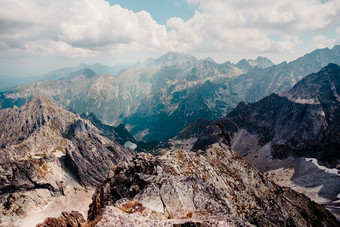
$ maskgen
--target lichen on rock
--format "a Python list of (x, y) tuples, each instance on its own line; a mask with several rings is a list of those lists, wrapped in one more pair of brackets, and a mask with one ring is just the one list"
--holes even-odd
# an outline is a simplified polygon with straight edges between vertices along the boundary
[(242, 223), (243, 226), (255, 225), (260, 226), (337, 226), (336, 218), (321, 206), (313, 202), (305, 196), (287, 188), (283, 188), (270, 181), (259, 171), (253, 168), (248, 162), (232, 151), (225, 144), (213, 144), (205, 151), (191, 152), (178, 150), (156, 157), (146, 154), (138, 154), (129, 162), (123, 162), (112, 169), (104, 183), (96, 190), (89, 212), (89, 221), (98, 220), (98, 226), (106, 226), (106, 223), (114, 223), (137, 224), (163, 226), (169, 226), (178, 223), (192, 222), (207, 223), (216, 221), (218, 227), (228, 222), (231, 226)]

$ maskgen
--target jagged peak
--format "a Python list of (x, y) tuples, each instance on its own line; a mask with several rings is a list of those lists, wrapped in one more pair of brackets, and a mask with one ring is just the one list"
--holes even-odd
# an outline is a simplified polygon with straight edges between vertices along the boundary
[(255, 60), (270, 60), (266, 57), (262, 56), (258, 56)]
[(325, 69), (340, 70), (340, 66), (334, 63), (329, 63), (328, 65), (323, 68)]
[(174, 52), (167, 52), (166, 54), (160, 57), (160, 58), (165, 57), (170, 59), (176, 57), (191, 57), (190, 55), (182, 54), (184, 53)]
[(257, 67), (264, 68), (269, 67), (273, 65), (275, 64), (271, 61), (271, 60), (267, 58), (262, 56), (258, 56), (255, 60), (251, 59), (249, 59), (247, 60), (249, 64), (253, 67)]
[(242, 59), (235, 65), (241, 64), (245, 64), (243, 63), (249, 64), (247, 60), (243, 58), (244, 59)]
[(97, 62), (91, 66), (106, 66), (98, 62)]
[(328, 48), (329, 47), (316, 49), (315, 50), (300, 57), (288, 63), (296, 64), (300, 64), (301, 62), (302, 61), (311, 57), (316, 56), (322, 54), (322, 55), (326, 53), (335, 53), (339, 51), (340, 51), (340, 45), (335, 45), (332, 49)]
[(203, 60), (205, 61), (213, 63), (217, 63), (214, 61), (215, 60), (210, 57), (208, 57)]
[(245, 70), (250, 70), (252, 67), (246, 59), (242, 59), (235, 65), (239, 68)]
[(83, 76), (86, 79), (90, 79), (98, 75), (95, 72), (89, 68), (83, 68), (79, 70), (71, 73), (65, 77), (61, 78), (61, 80), (63, 80), (70, 81)]
[(44, 107), (48, 106), (53, 107), (60, 106), (60, 104), (59, 104), (52, 99), (44, 96), (34, 96), (28, 101), (23, 105), (25, 106), (29, 106)]
[[(322, 68), (319, 72), (311, 74), (307, 76), (298, 82), (293, 88), (297, 87), (301, 85), (307, 86), (306, 85), (306, 81), (311, 80), (315, 80), (318, 78), (326, 78), (327, 75), (327, 80), (334, 80), (334, 79), (339, 77), (340, 75), (340, 66), (334, 63), (329, 63), (328, 65)], [(312, 83), (309, 85), (317, 86), (321, 86), (321, 84), (317, 83)], [(331, 71), (331, 75), (329, 78), (329, 73), (327, 72)]]
[(310, 74), (298, 82), (288, 91), (281, 94), (281, 95), (286, 97), (292, 101), (300, 103), (315, 104), (323, 104), (323, 106), (329, 105), (333, 102), (340, 102), (339, 92), (340, 94), (340, 66), (333, 63), (331, 63), (326, 66), (322, 68), (319, 72)]
[(153, 61), (156, 63), (162, 63), (160, 64), (166, 63), (170, 61), (176, 61), (185, 59), (190, 60), (196, 61), (198, 60), (194, 57), (193, 56), (182, 53), (174, 52), (169, 52), (164, 55), (161, 56)]
[[(156, 223), (160, 226), (164, 225), (160, 220), (171, 217), (171, 220), (183, 220), (183, 217), (204, 217), (204, 221), (209, 219), (209, 215), (214, 214), (213, 220), (219, 226), (230, 226), (225, 222), (218, 223), (218, 220), (233, 220), (244, 216), (243, 222), (235, 225), (242, 226), (248, 222), (255, 223), (260, 226), (279, 226), (288, 223), (292, 225), (308, 225), (315, 223), (321, 225), (333, 225), (337, 220), (321, 206), (316, 204), (306, 197), (287, 188), (282, 188), (270, 181), (259, 171), (254, 168), (244, 159), (231, 150), (227, 145), (214, 143), (204, 151), (190, 152), (180, 149), (175, 149), (167, 152), (161, 156), (154, 157), (148, 154), (138, 154), (128, 163), (121, 163), (110, 172), (102, 185), (98, 187), (88, 213), (88, 220), (98, 220), (99, 225), (116, 223), (119, 218), (112, 212), (101, 212), (110, 206), (120, 208), (126, 207), (122, 203), (132, 204), (137, 203), (142, 208), (144, 217), (148, 217), (148, 223)], [(133, 209), (134, 217), (141, 215)], [(127, 220), (131, 226), (138, 222)], [(156, 216), (158, 222), (151, 222)], [(154, 215), (144, 215), (148, 213)], [(191, 225), (187, 223), (182, 225)]]
[(262, 56), (259, 56), (255, 59), (251, 59), (245, 60), (247, 59), (242, 59), (235, 65), (241, 69), (249, 70), (256, 67), (263, 68), (269, 67), (275, 64), (271, 61), (271, 60), (267, 58)]

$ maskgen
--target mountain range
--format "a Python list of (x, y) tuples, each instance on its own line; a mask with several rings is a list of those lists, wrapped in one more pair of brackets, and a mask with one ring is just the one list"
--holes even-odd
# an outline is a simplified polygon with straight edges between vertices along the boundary
[[(217, 142), (222, 142), (229, 145), (236, 151), (240, 150), (240, 153), (245, 156), (269, 144), (271, 148), (271, 155), (275, 158), (285, 159), (289, 156), (300, 157), (313, 157), (325, 162), (332, 166), (336, 166), (340, 156), (338, 149), (340, 146), (339, 128), (340, 106), (340, 66), (333, 64), (329, 64), (318, 72), (307, 76), (294, 85), (294, 87), (287, 91), (279, 94), (274, 93), (257, 102), (247, 104), (242, 102), (224, 118), (212, 122), (202, 121), (205, 126), (203, 131), (197, 131), (199, 121), (183, 130), (181, 134), (188, 138), (188, 135), (197, 136), (197, 141), (192, 148), (197, 149), (204, 149), (210, 144)], [(248, 143), (242, 142), (241, 136), (251, 135), (254, 143)]]
[[(37, 226), (101, 226), (114, 225), (151, 226), (338, 226), (339, 224), (330, 211), (339, 219), (339, 144), (340, 66), (331, 62), (339, 63), (340, 45), (331, 49), (319, 49), (292, 62), (275, 65), (268, 59), (261, 57), (254, 60), (242, 60), (236, 64), (228, 62), (219, 65), (210, 59), (199, 60), (191, 56), (169, 53), (157, 59), (152, 59), (121, 71), (116, 75), (105, 73), (98, 74), (89, 67), (66, 73), (61, 77), (13, 88), (1, 94), (0, 127), (0, 215), (1, 225), (28, 226), (42, 222)], [(58, 215), (64, 211), (59, 218), (44, 218)]]
[(104, 124), (117, 125), (123, 122), (136, 139), (145, 141), (164, 140), (174, 136), (188, 124), (199, 119), (218, 119), (225, 116), (241, 101), (254, 102), (274, 92), (278, 93), (288, 90), (298, 81), (308, 74), (315, 72), (329, 63), (335, 63), (340, 64), (340, 46), (336, 46), (332, 49), (322, 49), (316, 50), (292, 62), (275, 65), (269, 60), (263, 57), (259, 57), (254, 60), (242, 60), (235, 65), (229, 62), (218, 64), (210, 60), (199, 60), (191, 56), (173, 53), (169, 53), (156, 59), (150, 59), (144, 63), (140, 63), (129, 69), (123, 70), (116, 75), (105, 73), (99, 75), (93, 71), (96, 67), (81, 69), (67, 74), (55, 72), (50, 73), (65, 76), (57, 80), (41, 81), (33, 84), (21, 86), (11, 89), (1, 95), (0, 100), (2, 108), (22, 105), (25, 101), (36, 95), (41, 95), (52, 98), (66, 107), (78, 113), (95, 114)]
[[(170, 226), (174, 224), (193, 225), (241, 225), (245, 226), (273, 224), (292, 225), (302, 225), (331, 226), (337, 225), (336, 219), (323, 207), (313, 202), (305, 196), (290, 189), (279, 187), (224, 144), (215, 144), (195, 153), (179, 149), (161, 151), (162, 156), (154, 157), (149, 154), (135, 154), (131, 149), (122, 147), (117, 143), (105, 137), (111, 126), (102, 131), (89, 121), (93, 116), (80, 116), (64, 109), (53, 100), (42, 97), (35, 97), (21, 107), (8, 108), (0, 111), (1, 141), (1, 152), (0, 165), (1, 179), (0, 183), (1, 221), (4, 225), (11, 223), (15, 225), (28, 226), (65, 210), (72, 213), (64, 212), (60, 218), (47, 218), (40, 226), (56, 226), (60, 225), (75, 226), (86, 223), (91, 226), (101, 226), (118, 224), (147, 226), (151, 224), (156, 225)], [(115, 133), (117, 139), (125, 138), (134, 139), (123, 130), (124, 133)], [(89, 203), (88, 217), (86, 218)]]
[[(210, 61), (200, 61), (193, 57), (174, 53), (169, 53), (157, 59), (151, 59), (135, 68), (124, 70), (117, 75), (113, 75), (106, 73), (99, 74), (95, 73), (95, 67), (79, 69), (81, 66), (88, 67), (87, 65), (81, 65), (75, 68), (66, 68), (49, 73), (45, 78), (53, 78), (59, 80), (54, 80), (40, 81), (36, 83), (17, 87), (9, 90), (1, 95), (1, 107), (6, 108), (15, 105), (20, 106), (34, 96), (41, 95), (52, 98), (67, 108), (70, 108), (78, 113), (93, 113), (102, 121), (107, 124), (117, 124), (129, 121), (124, 119), (132, 115), (139, 107), (139, 111), (143, 111), (141, 107), (150, 99), (154, 99), (161, 95), (162, 91), (173, 93), (178, 89), (177, 96), (184, 95), (182, 93), (200, 84), (204, 83), (207, 79), (212, 77), (216, 78), (233, 77), (245, 72), (229, 62), (222, 64), (217, 64)], [(252, 65), (265, 66), (272, 63), (267, 59), (263, 58), (259, 58), (253, 61), (248, 60)], [(160, 103), (160, 105), (165, 105), (167, 111), (174, 109), (178, 104), (180, 96), (176, 102), (176, 96), (173, 104)], [(131, 132), (138, 137), (137, 128)], [(163, 113), (165, 109), (158, 110)], [(150, 140), (159, 139), (157, 138), (151, 138)], [(162, 103), (167, 100), (161, 100)]]
[[(244, 74), (238, 76), (232, 75), (225, 77), (219, 77), (217, 73), (211, 73), (212, 76), (190, 88), (177, 85), (171, 86), (166, 90), (159, 91), (145, 99), (135, 113), (128, 117), (122, 121), (130, 128), (130, 132), (141, 139), (150, 140), (163, 140), (169, 137), (175, 136), (185, 125), (198, 119), (218, 119), (223, 117), (237, 105), (240, 101), (251, 102), (256, 101), (274, 92), (276, 93), (288, 90), (298, 81), (308, 74), (315, 72), (329, 63), (335, 63), (340, 64), (340, 46), (336, 46), (332, 49), (323, 49), (314, 51), (290, 63), (283, 63), (265, 68), (257, 67)], [(191, 71), (190, 78), (195, 77), (196, 73), (203, 75), (208, 75), (206, 70), (211, 66), (208, 62), (208, 66), (196, 67), (196, 71)], [(167, 130), (162, 130), (162, 128), (167, 128)]]
[(236, 152), (248, 160), (254, 166), (270, 175), (274, 181), (283, 186), (288, 186), (309, 195), (314, 200), (326, 204), (338, 214), (338, 196), (340, 192), (340, 177), (339, 172), (335, 167), (339, 168), (340, 160), (339, 148), (340, 144), (340, 126), (339, 122), (340, 112), (340, 65), (330, 64), (316, 73), (310, 74), (301, 80), (288, 91), (278, 94), (272, 94), (255, 103), (241, 103), (224, 118), (212, 121), (202, 120), (188, 125), (177, 137), (172, 143), (176, 146), (186, 146), (193, 150), (206, 149), (210, 144), (219, 143), (227, 144)]

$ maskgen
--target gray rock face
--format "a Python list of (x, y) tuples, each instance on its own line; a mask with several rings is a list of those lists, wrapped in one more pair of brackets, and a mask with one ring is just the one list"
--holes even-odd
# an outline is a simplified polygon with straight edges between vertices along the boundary
[(338, 45), (330, 49), (327, 48), (323, 49), (319, 49), (305, 55), (289, 63), (283, 62), (283, 63), (266, 68), (256, 68), (232, 80), (230, 83), (233, 88), (233, 92), (238, 94), (241, 100), (247, 102), (253, 102), (258, 101), (264, 97), (269, 95), (274, 92), (277, 93), (281, 93), (290, 89), (295, 84), (307, 75), (318, 72), (322, 68), (326, 66), (330, 63), (340, 64), (340, 46)]
[[(339, 219), (340, 215), (337, 202), (340, 191), (340, 175), (336, 167), (340, 161), (339, 151), (340, 143), (339, 133), (340, 127), (339, 114), (340, 108), (339, 89), (340, 67), (334, 64), (330, 64), (319, 72), (308, 76), (299, 82), (290, 90), (279, 95), (273, 94), (255, 103), (247, 104), (241, 103), (223, 119), (215, 121), (199, 121), (188, 126), (180, 133), (177, 139), (186, 139), (186, 143), (190, 142), (194, 150), (203, 149), (211, 144), (218, 142), (230, 145), (232, 149), (251, 162), (254, 166), (270, 175), (273, 180), (282, 185), (291, 187), (307, 195), (318, 203), (327, 204), (327, 208), (333, 212)], [(177, 141), (176, 143), (184, 144), (183, 142)]]
[(135, 143), (139, 142), (133, 137), (133, 135), (128, 132), (125, 126), (126, 125), (121, 124), (116, 127), (103, 124), (93, 113), (91, 113), (87, 115), (82, 113), (81, 117), (88, 120), (97, 128), (102, 132), (102, 135), (108, 138), (117, 142), (122, 145), (123, 145), (128, 141)]
[(85, 191), (84, 187), (90, 189), (98, 185), (104, 180), (106, 171), (112, 166), (117, 164), (121, 161), (130, 159), (134, 152), (121, 146), (117, 143), (101, 136), (101, 132), (88, 121), (81, 118), (77, 115), (65, 110), (54, 101), (43, 97), (35, 97), (20, 108), (5, 109), (0, 111), (0, 132), (1, 144), (0, 153), (0, 188), (1, 220), (5, 223), (14, 221), (18, 222), (33, 210), (40, 209), (56, 198), (72, 194), (74, 190)]
[(66, 150), (65, 160), (65, 165), (71, 169), (75, 175), (79, 183), (84, 186), (96, 186), (100, 184), (105, 178), (106, 171), (112, 166), (117, 164), (121, 161), (128, 160), (135, 153), (131, 150), (123, 147), (118, 145), (118, 144), (96, 134), (91, 134), (87, 132), (84, 132), (79, 134), (72, 139), (72, 144), (74, 147), (74, 149)]
[(242, 129), (253, 135), (257, 135), (257, 144), (252, 145), (247, 151), (244, 147), (239, 151), (242, 155), (246, 155), (260, 148), (270, 142), (273, 158), (285, 158), (291, 155), (295, 157), (314, 157), (326, 162), (335, 166), (340, 159), (338, 147), (340, 147), (340, 142), (338, 134), (339, 130), (339, 116), (340, 98), (339, 94), (340, 88), (340, 67), (334, 64), (330, 64), (317, 73), (309, 75), (298, 83), (289, 91), (281, 95), (273, 94), (255, 103), (247, 105), (243, 103), (239, 104), (225, 119), (211, 122), (198, 137), (198, 140), (194, 147), (198, 149), (219, 141), (227, 144), (236, 146), (237, 140), (236, 134)]
[(142, 224), (141, 226), (151, 225), (160, 226), (170, 226), (179, 222), (183, 225), (195, 226), (205, 225), (224, 226), (228, 225), (235, 226), (248, 226), (253, 225), (264, 226), (338, 226), (337, 220), (329, 212), (306, 197), (288, 188), (282, 188), (271, 182), (260, 172), (254, 169), (248, 162), (232, 151), (224, 144), (214, 144), (205, 151), (200, 151), (196, 153), (180, 150), (176, 150), (157, 157), (145, 154), (139, 154), (128, 163), (122, 163), (117, 166), (109, 173), (107, 178), (101, 186), (97, 188), (89, 212), (89, 221), (95, 221), (100, 226), (108, 226), (121, 224), (125, 226)]
[[(50, 73), (46, 78), (58, 78), (58, 80), (42, 81), (32, 84), (13, 88), (0, 96), (0, 105), (3, 109), (15, 105), (20, 106), (27, 100), (33, 96), (41, 95), (52, 98), (67, 107), (72, 109), (78, 113), (94, 113), (104, 123), (117, 125), (123, 121), (132, 128), (135, 135), (139, 135), (139, 139), (143, 137), (142, 132), (149, 128), (149, 136), (144, 139), (149, 141), (163, 139), (175, 135), (189, 122), (198, 118), (208, 117), (215, 119), (215, 115), (225, 115), (226, 111), (224, 107), (220, 107), (225, 104), (215, 100), (226, 100), (221, 91), (214, 97), (203, 95), (203, 102), (199, 101), (200, 106), (196, 105), (190, 112), (197, 112), (198, 117), (180, 113), (184, 110), (179, 109), (181, 119), (179, 124), (174, 126), (174, 129), (164, 130), (157, 138), (157, 132), (162, 128), (162, 124), (177, 107), (181, 100), (188, 98), (192, 93), (200, 99), (200, 95), (194, 93), (206, 90), (205, 86), (201, 87), (207, 80), (213, 81), (226, 79), (240, 75), (249, 70), (241, 69), (229, 62), (219, 64), (209, 61), (202, 61), (190, 56), (173, 53), (169, 53), (154, 60), (150, 60), (131, 69), (127, 69), (116, 75), (112, 75), (105, 73), (98, 75), (94, 72), (103, 72), (85, 64), (75, 68), (67, 68)], [(198, 112), (197, 108), (204, 106), (206, 98), (210, 104), (204, 113)], [(215, 112), (213, 116), (209, 116), (209, 111)], [(188, 100), (187, 104), (196, 100)], [(216, 111), (213, 111), (217, 101)], [(170, 118), (177, 117), (177, 113)], [(136, 111), (136, 115), (130, 118)], [(91, 67), (84, 69), (80, 67)]]
[(265, 57), (261, 57), (259, 56), (258, 58), (254, 60), (250, 59), (246, 60), (244, 59), (241, 60), (235, 65), (239, 68), (245, 71), (246, 72), (250, 70), (255, 67), (264, 68), (266, 68), (274, 65), (274, 63), (267, 58)]
[[(196, 85), (186, 86), (185, 83), (178, 83), (156, 92), (142, 100), (142, 103), (133, 115), (124, 119), (124, 124), (131, 126), (131, 132), (139, 138), (146, 140), (163, 140), (174, 136), (188, 124), (199, 119), (204, 119), (215, 120), (224, 117), (241, 101), (250, 102), (255, 102), (272, 93), (280, 93), (292, 88), (294, 84), (307, 75), (316, 72), (329, 63), (335, 63), (340, 64), (340, 46), (336, 46), (332, 49), (321, 49), (317, 50), (289, 63), (284, 62), (278, 65), (271, 65), (265, 58), (258, 58), (255, 60), (241, 61), (235, 65), (230, 63), (218, 64), (210, 62), (203, 62), (196, 65), (185, 77), (185, 81)], [(242, 71), (237, 74), (235, 69)]]

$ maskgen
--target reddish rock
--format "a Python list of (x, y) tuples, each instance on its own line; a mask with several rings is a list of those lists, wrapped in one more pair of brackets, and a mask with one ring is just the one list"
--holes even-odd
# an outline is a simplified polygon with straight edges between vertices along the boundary
[(37, 225), (37, 227), (52, 227), (50, 226), (57, 227), (79, 227), (86, 222), (83, 216), (77, 211), (72, 211), (70, 212), (62, 212), (62, 214), (57, 218), (48, 218), (42, 223)]

